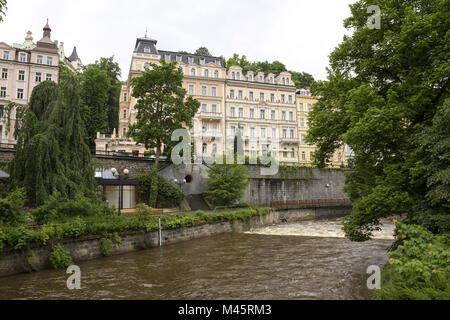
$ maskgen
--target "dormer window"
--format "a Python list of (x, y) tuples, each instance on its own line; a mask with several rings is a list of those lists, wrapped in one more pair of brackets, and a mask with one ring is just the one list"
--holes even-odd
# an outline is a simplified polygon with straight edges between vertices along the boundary
[(24, 53), (20, 53), (19, 56), (19, 61), (22, 62), (27, 62), (27, 55)]
[(236, 75), (236, 80), (240, 80), (240, 74), (238, 71)]
[(144, 49), (144, 53), (151, 53), (151, 48), (149, 46), (145, 46)]
[(286, 83), (285, 78), (282, 78), (282, 85), (285, 85)]
[(249, 75), (248, 78), (249, 81), (253, 81), (253, 79), (252, 75)]
[(215, 64), (218, 66), (222, 65), (220, 64), (220, 60), (215, 60)]
[(235, 80), (236, 79), (236, 75), (235, 72), (232, 72), (232, 80)]
[(188, 57), (188, 63), (190, 64), (194, 63), (194, 58), (192, 57)]
[(168, 54), (165, 55), (165, 60), (167, 61), (171, 61), (171, 56)]
[(200, 64), (203, 65), (206, 63), (206, 59), (204, 58), (200, 58)]
[(179, 63), (180, 62), (182, 61), (182, 56), (177, 56), (176, 59)]

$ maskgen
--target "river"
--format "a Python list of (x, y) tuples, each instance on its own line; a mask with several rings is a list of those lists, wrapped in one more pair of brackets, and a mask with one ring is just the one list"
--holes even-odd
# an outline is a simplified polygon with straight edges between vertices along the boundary
[(69, 291), (66, 286), (67, 275), (64, 270), (46, 270), (29, 274), (22, 274), (0, 279), (0, 299), (161, 299), (165, 300), (180, 299), (238, 299), (261, 300), (331, 299), (335, 300), (370, 299), (372, 293), (367, 288), (367, 268), (372, 265), (383, 266), (388, 259), (387, 249), (393, 242), (393, 222), (386, 221), (382, 232), (378, 232), (374, 240), (364, 243), (352, 243), (343, 237), (340, 218), (267, 227), (242, 234), (227, 234), (180, 243), (160, 248), (135, 252), (128, 254), (83, 262), (78, 264), (81, 269), (82, 290)]

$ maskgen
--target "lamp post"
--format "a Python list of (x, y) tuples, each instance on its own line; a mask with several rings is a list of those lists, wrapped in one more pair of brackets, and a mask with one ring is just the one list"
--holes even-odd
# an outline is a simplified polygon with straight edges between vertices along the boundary
[(182, 203), (183, 195), (182, 186), (187, 183), (186, 179), (183, 179), (183, 181), (179, 181), (176, 179), (174, 179), (174, 183), (178, 185), (182, 194), (180, 198), (180, 202), (179, 209), (180, 213), (182, 210)]
[(111, 171), (114, 176), (119, 180), (119, 185), (118, 183), (119, 190), (118, 211), (119, 217), (121, 214), (122, 201), (123, 193), (123, 186), (121, 185), (121, 181), (127, 179), (129, 175), (129, 170), (124, 168), (123, 175), (122, 177), (116, 168), (112, 168)]

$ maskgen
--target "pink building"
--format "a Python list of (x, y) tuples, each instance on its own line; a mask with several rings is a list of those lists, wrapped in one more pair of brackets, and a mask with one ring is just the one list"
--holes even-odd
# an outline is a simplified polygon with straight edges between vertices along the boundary
[(28, 32), (23, 45), (14, 44), (12, 46), (0, 41), (0, 143), (5, 144), (16, 144), (14, 134), (16, 119), (20, 120), (21, 115), (15, 106), (10, 111), (10, 120), (8, 124), (8, 104), (13, 103), (19, 105), (26, 106), (30, 98), (33, 88), (40, 83), (47, 80), (58, 82), (59, 78), (59, 56), (57, 42), (51, 41), (51, 29), (47, 23), (43, 30), (43, 37), (35, 44), (32, 37), (31, 32)]

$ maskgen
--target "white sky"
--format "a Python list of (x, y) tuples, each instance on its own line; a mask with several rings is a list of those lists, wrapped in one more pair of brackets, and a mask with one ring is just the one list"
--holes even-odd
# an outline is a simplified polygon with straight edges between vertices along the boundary
[(356, 0), (173, 0), (168, 1), (152, 0), (8, 0), (8, 8), (4, 22), (0, 24), (0, 40), (9, 44), (22, 43), (28, 30), (32, 31), (35, 42), (42, 37), (42, 29), (48, 17), (52, 31), (52, 40), (64, 41), (66, 56), (70, 55), (74, 44), (84, 64), (91, 63), (100, 58), (114, 55), (122, 70), (122, 79), (126, 79), (136, 38), (144, 36), (146, 27), (148, 27), (148, 36), (158, 40), (158, 49), (163, 50), (194, 52), (199, 46), (206, 46), (213, 55), (231, 57), (233, 53), (246, 54), (249, 61), (279, 60), (285, 64), (289, 70), (310, 72), (316, 79), (325, 79), (330, 54), (348, 32), (343, 26), (343, 20), (351, 15), (348, 5)]

